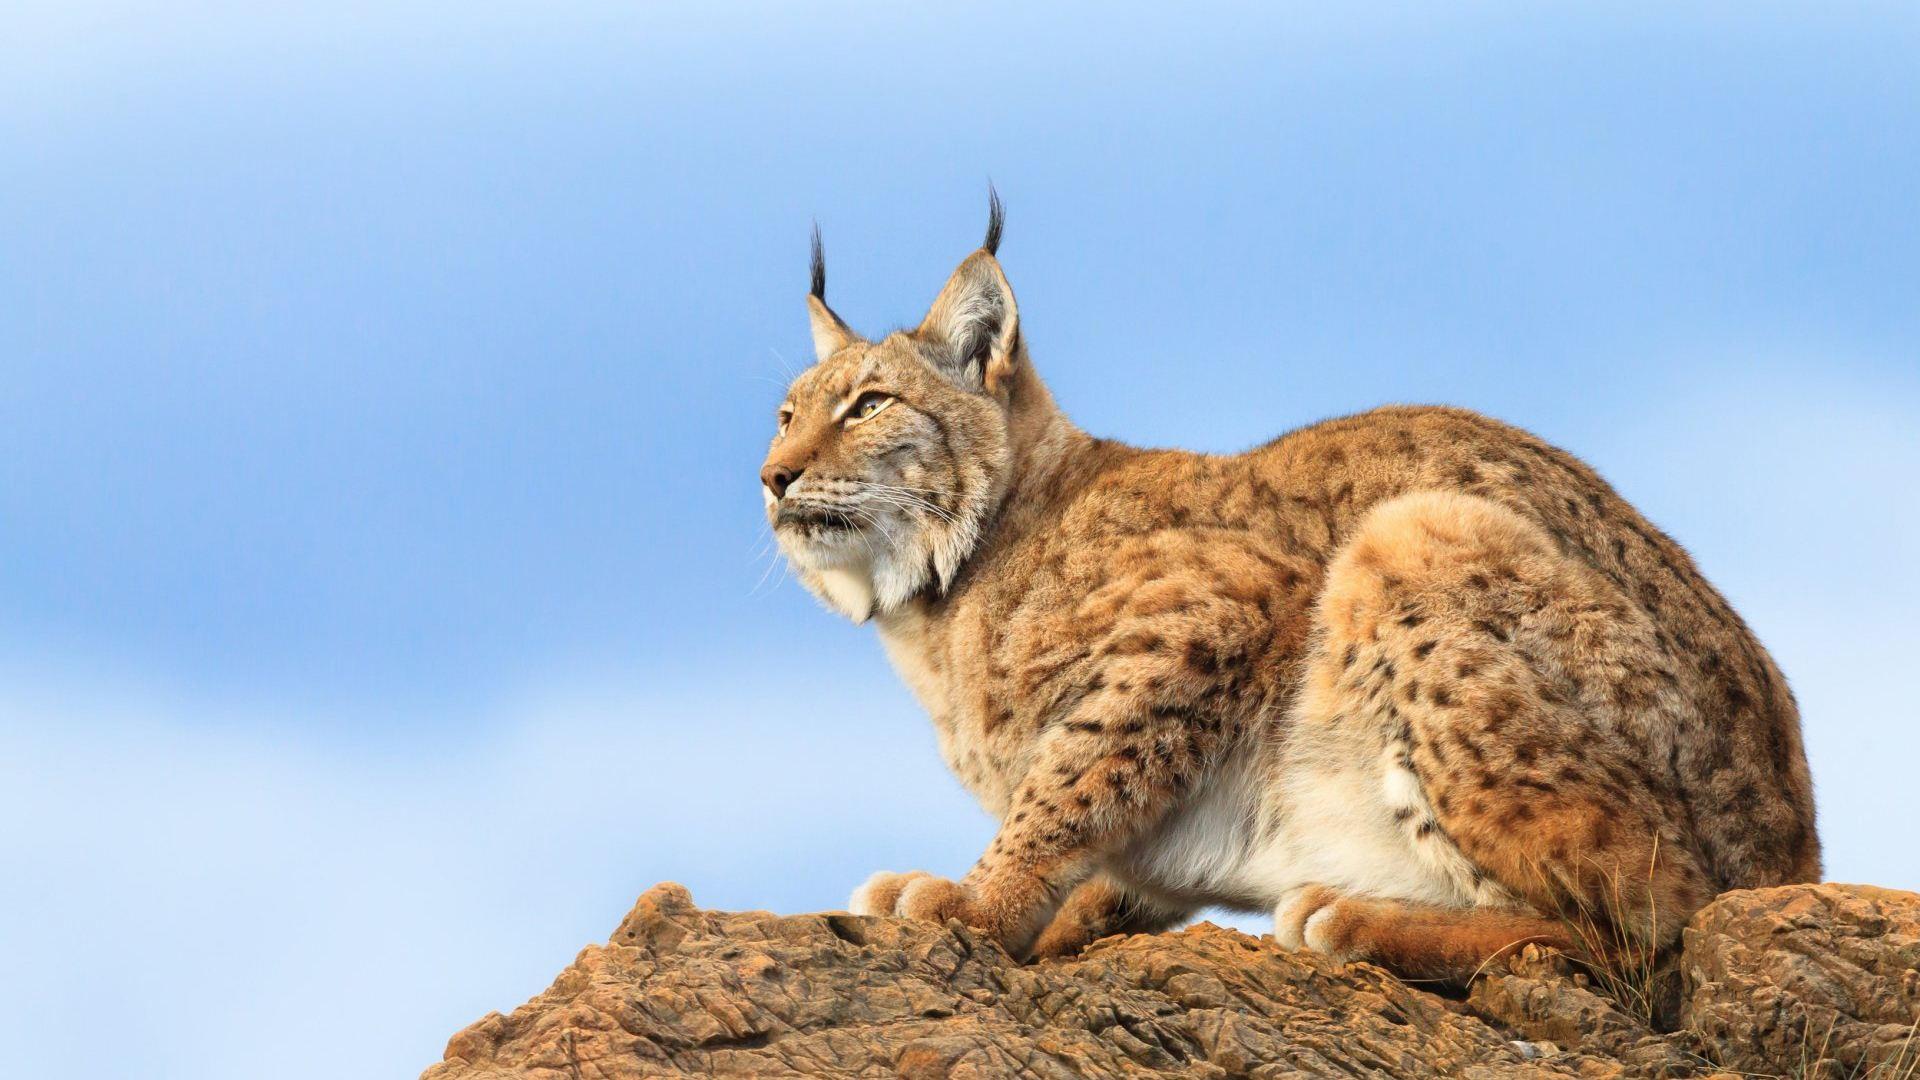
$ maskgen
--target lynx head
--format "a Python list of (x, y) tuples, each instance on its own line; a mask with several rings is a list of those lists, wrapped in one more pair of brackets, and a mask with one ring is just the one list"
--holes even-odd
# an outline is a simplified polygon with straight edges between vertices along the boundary
[(927, 588), (945, 589), (980, 538), (1006, 489), (1010, 467), (1010, 410), (1018, 369), (1025, 363), (1013, 294), (996, 258), (1003, 216), (997, 196), (992, 196), (986, 242), (959, 265), (919, 325), (871, 342), (852, 331), (825, 303), (825, 271), (817, 228), (814, 236), (809, 314), (817, 362), (794, 380), (778, 412), (777, 431), (760, 475), (767, 514), (780, 547), (803, 584), (833, 608), (859, 622), (893, 609)]

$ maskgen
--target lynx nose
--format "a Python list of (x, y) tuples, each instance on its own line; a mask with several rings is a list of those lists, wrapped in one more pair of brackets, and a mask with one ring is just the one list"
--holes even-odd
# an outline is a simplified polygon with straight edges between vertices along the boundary
[(764, 485), (778, 498), (783, 497), (787, 489), (799, 478), (802, 470), (782, 464), (770, 464), (763, 469), (760, 475)]

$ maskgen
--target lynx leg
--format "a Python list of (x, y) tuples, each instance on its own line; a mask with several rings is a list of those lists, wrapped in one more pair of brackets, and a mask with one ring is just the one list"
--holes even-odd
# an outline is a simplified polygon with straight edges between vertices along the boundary
[(1006, 819), (986, 852), (962, 881), (923, 876), (903, 883), (893, 914), (937, 922), (953, 918), (984, 931), (1012, 955), (1025, 956), (1062, 902), (1097, 870), (1099, 857), (1159, 821), (1202, 773), (1223, 740), (1219, 725), (1197, 728), (1184, 711), (1157, 710), (1134, 693), (1095, 693), (1043, 740), (1035, 765), (1015, 792)]
[(1095, 940), (1119, 934), (1155, 933), (1169, 928), (1188, 919), (1193, 912), (1159, 906), (1136, 894), (1129, 893), (1110, 878), (1102, 875), (1089, 880), (1070, 894), (1032, 947), (1032, 959), (1044, 959), (1076, 955)]
[[(1323, 643), (1308, 671), (1301, 714), (1317, 739), (1342, 740), (1348, 754), (1378, 754), (1389, 805), (1417, 861), (1455, 877), (1463, 907), (1524, 902), (1559, 927), (1593, 927), (1593, 945), (1665, 946), (1714, 891), (1695, 848), (1689, 808), (1667, 771), (1671, 746), (1690, 718), (1682, 697), (1669, 691), (1672, 665), (1643, 614), (1593, 571), (1562, 554), (1540, 529), (1495, 503), (1471, 496), (1423, 492), (1389, 501), (1372, 511), (1330, 570), (1318, 614)], [(1352, 898), (1315, 904), (1299, 921), (1306, 942), (1427, 974), (1522, 937), (1547, 939), (1550, 927), (1486, 913), (1464, 914)]]
[(1177, 617), (1161, 609), (1119, 622), (1092, 647), (1100, 662), (1099, 677), (1038, 739), (1027, 771), (1013, 792), (996, 837), (962, 881), (923, 877), (904, 884), (893, 907), (894, 914), (933, 921), (956, 919), (986, 932), (1012, 955), (1026, 955), (1067, 897), (1099, 870), (1104, 858), (1159, 824), (1186, 799), (1222, 754), (1242, 740), (1250, 710), (1234, 706), (1235, 673), (1223, 669), (1213, 657), (1247, 648), (1240, 638), (1265, 625), (1245, 611), (1252, 603), (1213, 597), (1206, 581), (1140, 594), (1164, 603), (1193, 597)]
[(1341, 961), (1366, 960), (1380, 963), (1406, 978), (1463, 982), (1516, 952), (1523, 945), (1536, 942), (1572, 952), (1579, 944), (1565, 923), (1524, 912), (1485, 908), (1445, 908), (1400, 900), (1351, 896), (1324, 886), (1308, 885), (1283, 901), (1276, 913), (1276, 936), (1284, 943), (1307, 947)]

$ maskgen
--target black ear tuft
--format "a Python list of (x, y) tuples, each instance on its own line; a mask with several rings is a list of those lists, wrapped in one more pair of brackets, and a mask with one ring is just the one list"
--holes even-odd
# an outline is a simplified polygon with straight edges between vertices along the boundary
[(810, 294), (824, 302), (826, 278), (823, 249), (819, 227), (816, 220), (813, 226), (811, 240), (811, 281)]
[(988, 253), (996, 256), (1004, 225), (1004, 208), (991, 182), (989, 186), (990, 209), (988, 229), (982, 246)]

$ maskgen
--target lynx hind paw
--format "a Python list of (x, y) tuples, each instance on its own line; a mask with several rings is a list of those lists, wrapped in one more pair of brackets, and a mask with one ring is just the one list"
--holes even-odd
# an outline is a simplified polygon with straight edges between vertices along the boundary
[(1275, 912), (1275, 935), (1280, 944), (1291, 949), (1309, 949), (1339, 961), (1347, 960), (1352, 934), (1349, 919), (1343, 919), (1341, 910), (1344, 893), (1325, 885), (1304, 885), (1293, 890), (1283, 898)]
[(902, 892), (914, 881), (933, 876), (923, 870), (898, 873), (881, 871), (874, 874), (855, 890), (849, 902), (849, 911), (855, 915), (888, 916), (895, 914)]

